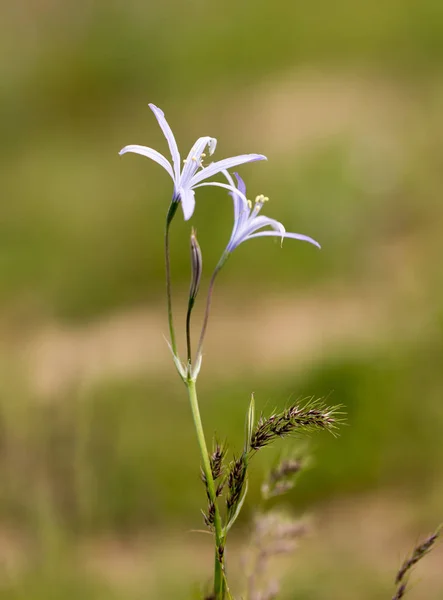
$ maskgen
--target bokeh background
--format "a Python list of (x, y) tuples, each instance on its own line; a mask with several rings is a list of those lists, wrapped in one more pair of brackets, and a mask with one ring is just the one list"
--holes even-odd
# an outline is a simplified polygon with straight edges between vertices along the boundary
[[(241, 445), (244, 417), (251, 391), (261, 411), (285, 406), (291, 399), (314, 395), (345, 405), (348, 420), (338, 440), (326, 434), (311, 438), (312, 465), (285, 504), (295, 514), (309, 514), (313, 530), (296, 555), (281, 566), (284, 599), (391, 598), (394, 573), (409, 549), (443, 519), (443, 311), (443, 206), (443, 5), (440, 0), (387, 0), (381, 3), (316, 0), (232, 1), (18, 0), (2, 4), (0, 23), (1, 127), (0, 316), (0, 598), (175, 599), (198, 597), (199, 584), (209, 581), (212, 559), (209, 537), (190, 531), (202, 527), (199, 510), (204, 500), (198, 469), (198, 452), (184, 388), (175, 373), (163, 336), (166, 332), (162, 249), (164, 220), (172, 183), (161, 168), (142, 157), (116, 154), (126, 143), (146, 144), (167, 153), (167, 145), (147, 104), (152, 101), (164, 109), (184, 155), (200, 134), (219, 138), (216, 159), (244, 152), (264, 152), (269, 162), (240, 167), (252, 197), (262, 192), (272, 198), (266, 210), (292, 230), (312, 235), (322, 243), (322, 250), (288, 240), (281, 249), (277, 239), (254, 240), (237, 249), (218, 280), (199, 386), (205, 428), (228, 437), (234, 450)], [(232, 201), (220, 190), (200, 189), (194, 221), (205, 258), (205, 284), (229, 236), (232, 223)], [(189, 223), (174, 221), (172, 254), (175, 298), (180, 335), (189, 277), (188, 250)], [(267, 452), (255, 462), (245, 514), (232, 538), (231, 568), (235, 580), (262, 478), (274, 454)], [(442, 598), (442, 553), (439, 547), (420, 567), (411, 597)]]

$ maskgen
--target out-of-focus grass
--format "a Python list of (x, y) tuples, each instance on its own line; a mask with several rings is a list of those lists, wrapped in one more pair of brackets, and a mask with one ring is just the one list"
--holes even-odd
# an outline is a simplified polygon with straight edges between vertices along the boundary
[[(5, 182), (9, 201), (4, 206), (1, 226), (0, 287), (3, 306), (10, 307), (23, 304), (32, 312), (78, 318), (158, 298), (163, 289), (162, 231), (170, 185), (167, 175), (140, 157), (118, 157), (115, 151), (126, 141), (136, 141), (128, 134), (120, 139), (88, 142), (80, 135), (73, 135), (68, 146), (63, 140), (50, 138), (14, 158), (10, 157)], [(265, 173), (258, 182), (254, 164), (246, 167), (251, 196), (263, 190), (272, 197), (267, 211), (285, 223), (290, 230), (307, 232), (321, 241), (324, 251), (320, 253), (308, 246), (287, 242), (280, 251), (278, 240), (255, 240), (239, 249), (229, 264), (228, 285), (241, 285), (245, 269), (249, 275), (249, 286), (263, 294), (271, 283), (275, 290), (326, 280), (355, 280), (368, 274), (371, 258), (382, 245), (414, 235), (430, 239), (441, 215), (435, 199), (441, 184), (437, 157), (442, 145), (437, 139), (432, 147), (416, 147), (416, 139), (412, 135), (401, 150), (377, 159), (380, 140), (369, 153), (376, 156), (366, 164), (367, 149), (358, 148), (353, 140), (340, 139), (315, 146), (314, 151), (284, 157), (284, 162), (262, 166)], [(208, 274), (220, 255), (229, 237), (232, 217), (231, 200), (218, 191), (202, 193), (195, 220)], [(187, 228), (177, 220), (174, 224), (173, 259), (175, 280), (184, 287), (188, 281)], [(136, 137), (154, 145), (159, 136), (152, 130)], [(154, 126), (147, 108), (141, 120)], [(231, 140), (228, 148), (234, 152), (252, 148), (237, 147)], [(402, 161), (400, 171), (394, 174), (397, 159)]]
[[(195, 510), (203, 500), (198, 475), (198, 453), (192, 430), (188, 406), (179, 382), (132, 380), (102, 384), (82, 393), (76, 392), (44, 406), (31, 397), (3, 392), (2, 418), (5, 435), (3, 452), (1, 510), (5, 519), (13, 517), (31, 526), (39, 509), (34, 500), (41, 493), (49, 500), (57, 520), (71, 530), (135, 532), (148, 526), (161, 526), (176, 519), (198, 528), (200, 520)], [(292, 499), (300, 507), (353, 492), (397, 486), (425, 495), (432, 490), (441, 468), (443, 456), (438, 442), (443, 416), (438, 398), (443, 388), (440, 366), (442, 357), (441, 344), (422, 342), (412, 352), (408, 347), (401, 351), (390, 345), (366, 356), (325, 359), (302, 376), (293, 377), (289, 372), (261, 379), (236, 381), (207, 380), (200, 387), (203, 414), (208, 433), (215, 430), (222, 439), (228, 434), (232, 450), (241, 448), (245, 413), (252, 384), (255, 390), (258, 409), (268, 413), (293, 401), (313, 395), (327, 397), (330, 404), (343, 403), (347, 414), (347, 425), (341, 427), (338, 440), (327, 434), (315, 436), (312, 441), (316, 467), (307, 472)], [(283, 444), (275, 451), (265, 450), (254, 460), (252, 481), (247, 508), (257, 503), (258, 482)], [(10, 407), (11, 394), (15, 400)]]
[[(154, 298), (162, 287), (161, 228), (171, 188), (166, 173), (140, 157), (119, 158), (116, 153), (125, 143), (140, 143), (167, 148), (146, 102), (154, 101), (163, 106), (184, 149), (205, 129), (222, 139), (217, 155), (257, 150), (270, 155), (270, 163), (258, 169), (256, 164), (243, 168), (253, 194), (265, 191), (273, 201), (268, 210), (294, 230), (305, 231), (320, 239), (326, 251), (320, 255), (308, 247), (276, 253), (278, 244), (256, 242), (240, 250), (231, 268), (231, 284), (241, 283), (245, 268), (257, 279), (281, 286), (337, 277), (362, 270), (362, 261), (384, 236), (401, 235), (404, 229), (421, 230), (426, 214), (435, 220), (436, 199), (441, 188), (439, 99), (442, 91), (437, 69), (442, 57), (440, 6), (432, 0), (420, 3), (391, 1), (387, 6), (355, 6), (346, 0), (331, 5), (326, 2), (314, 5), (280, 2), (277, 6), (247, 2), (239, 6), (226, 2), (222, 11), (194, 5), (183, 7), (102, 4), (68, 7), (54, 3), (53, 12), (40, 12), (29, 2), (29, 13), (11, 13), (3, 26), (3, 44), (7, 50), (12, 31), (21, 31), (21, 52), (14, 65), (4, 61), (4, 122), (9, 134), (2, 151), (4, 202), (1, 221), (0, 289), (3, 307), (24, 306), (27, 311), (77, 319)], [(376, 115), (380, 97), (368, 98), (360, 132), (342, 131), (280, 155), (254, 132), (261, 124), (249, 121), (268, 77), (270, 97), (275, 92), (272, 77), (284, 73), (290, 78), (306, 65), (324, 72), (353, 68), (374, 88), (387, 77), (394, 92), (381, 90), (381, 102), (391, 105), (384, 118), (396, 122), (394, 129), (363, 126), (368, 110)], [(208, 266), (214, 264), (230, 233), (231, 201), (218, 191), (202, 191), (196, 218)], [(182, 284), (187, 280), (187, 258), (182, 249), (185, 228), (175, 256), (176, 274)], [(280, 119), (305, 125), (306, 114), (290, 111)], [(236, 121), (227, 127), (227, 115), (246, 122), (239, 137)]]
[[(44, 552), (39, 546), (33, 562), (17, 576), (17, 571), (4, 581), (0, 593), (1, 598), (34, 598), (59, 597), (76, 598), (80, 595), (88, 600), (104, 597), (137, 599), (144, 597), (171, 599), (199, 598), (210, 582), (204, 578), (210, 571), (209, 538), (188, 531), (182, 536), (147, 537), (111, 539), (90, 539), (79, 543), (71, 539), (69, 545), (60, 540)], [(320, 532), (305, 541), (295, 556), (281, 559), (272, 566), (271, 576), (283, 578), (281, 598), (349, 598), (358, 597), (363, 599), (384, 598), (393, 590), (393, 576), (398, 569), (400, 560), (392, 555), (407, 552), (410, 546), (407, 538), (414, 535), (402, 529), (406, 522), (397, 516), (406, 506), (397, 500), (396, 504), (385, 510), (374, 501), (344, 505), (335, 508), (326, 516), (334, 522), (322, 521)], [(436, 548), (412, 577), (411, 592), (420, 593), (433, 600), (440, 597), (442, 588), (440, 578), (441, 548)], [(247, 537), (245, 529), (242, 536), (232, 537), (228, 559), (233, 589), (237, 594), (243, 590), (244, 567), (241, 561)]]

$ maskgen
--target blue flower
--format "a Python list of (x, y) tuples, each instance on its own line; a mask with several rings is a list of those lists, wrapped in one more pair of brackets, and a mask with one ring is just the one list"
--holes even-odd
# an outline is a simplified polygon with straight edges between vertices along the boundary
[[(285, 227), (279, 222), (275, 220), (259, 214), (265, 202), (269, 199), (262, 195), (256, 197), (254, 204), (246, 198), (246, 187), (244, 182), (240, 176), (235, 172), (238, 187), (236, 187), (232, 178), (228, 172), (223, 171), (229, 183), (236, 191), (229, 192), (233, 199), (234, 207), (234, 224), (230, 240), (225, 251), (224, 255), (228, 255), (243, 242), (252, 238), (268, 236), (279, 236), (283, 242), (283, 238), (291, 238), (308, 242), (320, 248), (320, 244), (312, 238), (302, 234), (286, 232)], [(269, 227), (272, 229), (262, 231), (263, 227)]]
[[(172, 163), (164, 156), (154, 149), (138, 145), (127, 145), (119, 153), (120, 155), (130, 152), (146, 156), (159, 164), (168, 172), (174, 183), (173, 202), (181, 202), (185, 220), (189, 219), (193, 214), (195, 206), (195, 196), (194, 189), (200, 186), (201, 182), (224, 170), (246, 163), (261, 160), (266, 160), (265, 156), (258, 154), (245, 154), (221, 160), (204, 167), (202, 162), (206, 156), (205, 152), (207, 148), (209, 156), (213, 154), (218, 140), (207, 136), (199, 138), (191, 149), (182, 168), (180, 156), (175, 138), (163, 112), (155, 105), (149, 104), (167, 140), (172, 159)], [(227, 188), (226, 184), (220, 184), (216, 182), (209, 182), (205, 184)]]
[[(280, 237), (282, 242), (284, 238), (291, 238), (308, 242), (320, 248), (320, 244), (312, 238), (301, 234), (286, 232), (285, 228), (280, 222), (259, 214), (264, 204), (269, 199), (262, 195), (256, 197), (254, 205), (246, 196), (246, 186), (241, 177), (236, 172), (237, 187), (228, 171), (224, 169), (223, 173), (228, 181), (228, 185), (219, 184), (221, 186), (227, 188), (233, 199), (234, 207), (234, 225), (229, 242), (214, 270), (209, 284), (204, 317), (197, 350), (195, 366), (193, 371), (195, 378), (200, 368), (202, 356), (202, 349), (208, 323), (212, 296), (216, 277), (230, 255), (242, 242), (256, 237), (273, 236)], [(269, 226), (272, 230), (261, 230)], [(201, 185), (209, 185), (209, 183), (202, 183)]]

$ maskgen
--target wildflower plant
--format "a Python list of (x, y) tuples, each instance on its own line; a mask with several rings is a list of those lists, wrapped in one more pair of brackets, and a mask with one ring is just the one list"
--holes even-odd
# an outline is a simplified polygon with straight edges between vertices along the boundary
[[(187, 390), (201, 457), (201, 478), (205, 489), (207, 502), (202, 519), (214, 538), (214, 570), (212, 591), (206, 597), (221, 600), (232, 597), (228, 584), (226, 569), (226, 547), (228, 534), (240, 514), (248, 489), (248, 471), (253, 457), (262, 449), (284, 438), (324, 430), (334, 433), (340, 420), (339, 407), (329, 407), (320, 399), (313, 398), (292, 404), (282, 411), (256, 418), (254, 397), (251, 396), (246, 416), (244, 447), (239, 452), (229, 455), (227, 444), (216, 440), (209, 452), (200, 414), (196, 385), (202, 364), (202, 353), (216, 277), (235, 249), (242, 243), (258, 237), (276, 236), (283, 240), (288, 238), (307, 242), (319, 248), (318, 242), (306, 235), (288, 232), (280, 222), (260, 214), (269, 198), (259, 194), (253, 203), (247, 198), (246, 186), (242, 178), (235, 172), (235, 182), (228, 170), (246, 163), (266, 160), (263, 154), (242, 154), (205, 165), (206, 155), (212, 156), (217, 145), (215, 138), (205, 136), (197, 139), (182, 166), (177, 143), (163, 112), (151, 103), (151, 108), (168, 142), (172, 163), (156, 150), (144, 146), (130, 145), (123, 148), (119, 154), (130, 152), (146, 156), (161, 165), (168, 173), (173, 181), (171, 202), (166, 215), (165, 232), (166, 293), (170, 337), (169, 343), (176, 368)], [(191, 346), (192, 312), (199, 292), (203, 268), (202, 252), (193, 228), (190, 233), (190, 255), (191, 277), (185, 330), (186, 344), (186, 359), (182, 359), (178, 352), (173, 317), (169, 249), (170, 227), (180, 203), (186, 221), (192, 217), (195, 207), (195, 190), (204, 186), (214, 186), (226, 189), (233, 200), (234, 222), (230, 238), (211, 276), (206, 299), (206, 305), (197, 348), (194, 355)], [(283, 494), (292, 487), (294, 479), (302, 465), (299, 459), (287, 459), (271, 472), (269, 480), (262, 489), (264, 499)], [(267, 522), (276, 531), (292, 532), (292, 538), (299, 537), (303, 529), (280, 519), (278, 528), (269, 516)], [(224, 177), (222, 181), (206, 181), (219, 173)]]
[[(224, 170), (238, 166), (245, 163), (267, 159), (261, 154), (248, 154), (232, 157), (215, 162), (207, 166), (203, 164), (206, 157), (205, 149), (211, 157), (216, 150), (217, 142), (215, 138), (205, 136), (198, 138), (181, 167), (181, 158), (175, 138), (162, 110), (153, 104), (149, 104), (166, 138), (172, 158), (172, 163), (168, 161), (166, 157), (154, 149), (138, 145), (127, 145), (118, 153), (122, 155), (128, 152), (135, 153), (147, 157), (161, 165), (168, 173), (172, 179), (174, 184), (172, 199), (173, 204), (181, 203), (185, 220), (189, 220), (192, 216), (195, 206), (195, 189), (201, 186), (204, 181)], [(216, 182), (211, 182), (204, 185), (226, 186)]]

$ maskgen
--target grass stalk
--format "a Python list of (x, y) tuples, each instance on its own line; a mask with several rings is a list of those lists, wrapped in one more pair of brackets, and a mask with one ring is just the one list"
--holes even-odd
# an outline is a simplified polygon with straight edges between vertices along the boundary
[(210, 464), (210, 461), (204, 434), (200, 413), (197, 396), (195, 381), (188, 379), (186, 383), (198, 442), (201, 455), (203, 471), (205, 475), (207, 488), (210, 500), (215, 506), (215, 516), (214, 520), (215, 538), (215, 543), (214, 584), (214, 600), (224, 600), (225, 594), (224, 556), (224, 536), (220, 514), (217, 501), (215, 485)]

